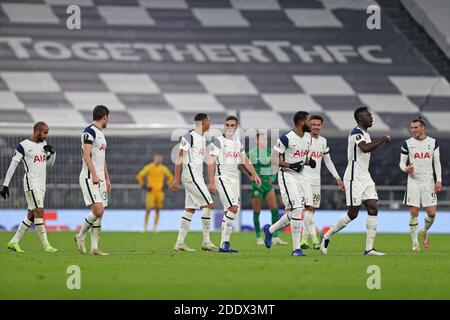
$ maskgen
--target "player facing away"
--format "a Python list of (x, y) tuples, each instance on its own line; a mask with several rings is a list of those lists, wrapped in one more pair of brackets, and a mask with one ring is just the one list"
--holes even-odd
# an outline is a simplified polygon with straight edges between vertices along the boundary
[(25, 173), (23, 180), (24, 191), (28, 207), (28, 214), (19, 226), (17, 232), (7, 245), (8, 249), (15, 252), (24, 252), (19, 245), (20, 240), (29, 228), (34, 224), (45, 251), (50, 252), (57, 252), (58, 250), (52, 247), (48, 241), (43, 219), (44, 215), (44, 201), (46, 190), (46, 170), (54, 165), (56, 155), (55, 150), (52, 146), (47, 144), (46, 140), (49, 132), (49, 128), (47, 124), (43, 122), (38, 122), (34, 125), (32, 139), (25, 139), (18, 144), (0, 191), (0, 195), (5, 199), (9, 196), (9, 184), (17, 167), (21, 161), (24, 165)]
[(190, 131), (181, 138), (180, 146), (177, 156), (175, 168), (175, 175), (169, 188), (174, 192), (177, 192), (181, 180), (185, 189), (185, 209), (181, 221), (178, 237), (173, 250), (180, 251), (196, 251), (185, 244), (185, 239), (189, 230), (191, 221), (196, 209), (202, 209), (202, 219), (203, 239), (202, 250), (207, 251), (217, 251), (217, 247), (210, 241), (211, 210), (213, 207), (213, 201), (205, 182), (203, 172), (203, 163), (205, 162), (206, 150), (206, 140), (204, 135), (211, 125), (211, 121), (208, 115), (204, 113), (200, 113), (194, 116), (195, 125), (195, 129)]
[[(442, 192), (442, 172), (440, 160), (440, 153), (439, 146), (436, 140), (426, 135), (426, 125), (424, 120), (419, 117), (411, 122), (410, 130), (413, 136), (406, 141), (401, 148), (400, 169), (408, 174), (404, 203), (409, 206), (410, 212), (410, 220), (409, 224), (410, 228), (412, 243), (412, 251), (419, 251), (420, 247), (418, 241), (418, 217), (421, 204), (425, 209), (427, 215), (424, 221), (424, 227), (421, 231), (424, 247), (429, 248), (430, 244), (428, 232), (435, 219), (437, 206), (437, 193)], [(436, 181), (434, 178), (434, 172), (436, 176)]]
[(76, 244), (78, 249), (82, 254), (86, 254), (85, 241), (86, 232), (90, 231), (91, 235), (91, 248), (90, 253), (94, 255), (105, 256), (110, 254), (100, 250), (98, 246), (100, 239), (101, 227), (101, 223), (104, 212), (104, 208), (108, 207), (108, 194), (111, 190), (111, 184), (106, 162), (106, 153), (107, 143), (103, 131), (107, 126), (109, 116), (109, 112), (108, 108), (102, 105), (97, 105), (93, 111), (93, 123), (85, 128), (81, 136), (82, 156), (82, 169), (80, 174), (79, 181), (84, 200), (86, 206), (90, 208), (90, 212), (87, 216), (79, 232), (75, 237)]
[(238, 126), (238, 118), (231, 115), (225, 119), (224, 127), (225, 131), (223, 135), (213, 139), (210, 148), (210, 158), (208, 162), (209, 188), (210, 193), (215, 193), (217, 189), (224, 208), (224, 215), (222, 225), (222, 232), (219, 252), (223, 252), (230, 253), (239, 251), (230, 248), (230, 238), (234, 220), (237, 216), (240, 205), (240, 174), (238, 166), (241, 162), (250, 173), (251, 179), (260, 187), (261, 181), (249, 159), (245, 153), (244, 147), (235, 133)]
[(310, 180), (311, 188), (306, 188), (305, 191), (309, 190), (311, 193), (304, 198), (309, 199), (312, 203), (312, 205), (308, 207), (308, 199), (306, 202), (307, 205), (304, 212), (304, 225), (301, 240), (301, 249), (309, 249), (308, 238), (310, 235), (313, 243), (313, 247), (316, 251), (320, 248), (320, 244), (316, 234), (316, 229), (313, 218), (314, 210), (320, 208), (321, 194), (321, 165), (323, 160), (328, 170), (335, 180), (339, 190), (344, 191), (344, 185), (331, 159), (329, 146), (326, 138), (320, 136), (320, 132), (323, 125), (323, 118), (319, 115), (312, 115), (310, 119), (310, 124), (312, 139), (312, 143), (310, 147), (310, 157), (315, 160), (316, 164), (315, 169), (308, 166), (304, 167), (304, 175)]
[(137, 174), (136, 178), (141, 187), (147, 191), (145, 204), (146, 208), (146, 213), (144, 223), (144, 232), (147, 231), (149, 217), (151, 210), (155, 209), (155, 215), (154, 219), (153, 232), (156, 232), (160, 214), (160, 210), (164, 208), (164, 204), (165, 196), (164, 187), (165, 179), (168, 185), (173, 180), (173, 176), (169, 169), (163, 164), (163, 156), (160, 154), (155, 154), (152, 163), (146, 165)]
[(361, 204), (365, 204), (368, 214), (366, 225), (367, 234), (364, 255), (384, 256), (386, 254), (376, 250), (373, 246), (376, 235), (378, 210), (377, 205), (378, 197), (375, 184), (371, 177), (369, 170), (370, 153), (385, 143), (390, 143), (391, 139), (388, 135), (371, 141), (371, 137), (367, 131), (373, 124), (373, 118), (367, 106), (356, 108), (354, 116), (358, 126), (353, 129), (348, 137), (348, 147), (347, 151), (348, 159), (348, 164), (344, 176), (344, 182), (346, 194), (346, 200), (348, 208), (348, 212), (340, 217), (327, 233), (323, 235), (321, 240), (320, 249), (323, 254), (327, 254), (330, 238), (345, 227), (348, 223), (355, 219), (358, 215)]
[[(254, 167), (256, 172), (261, 180), (261, 185), (259, 186), (254, 182), (252, 182), (252, 194), (251, 198), (253, 210), (253, 220), (257, 241), (257, 245), (264, 245), (264, 241), (261, 236), (260, 220), (260, 213), (263, 199), (265, 200), (271, 212), (271, 219), (274, 224), (279, 218), (279, 210), (275, 191), (273, 188), (273, 180), (276, 179), (276, 175), (272, 175), (270, 161), (272, 150), (267, 147), (267, 136), (261, 132), (256, 135), (256, 147), (250, 150), (247, 155)], [(288, 243), (279, 238), (279, 232), (275, 232), (272, 239), (272, 245), (286, 245)], [(241, 163), (239, 168), (245, 175), (251, 179), (251, 175)]]
[(294, 119), (295, 128), (282, 136), (278, 139), (271, 157), (271, 161), (274, 166), (279, 166), (278, 181), (280, 188), (280, 192), (287, 212), (274, 225), (265, 225), (263, 229), (265, 236), (265, 244), (267, 248), (271, 248), (272, 237), (275, 232), (289, 225), (291, 228), (293, 247), (292, 256), (305, 256), (300, 246), (300, 236), (302, 224), (301, 215), (305, 206), (305, 194), (303, 188), (310, 181), (305, 181), (303, 170), (305, 165), (309, 165), (315, 168), (315, 160), (308, 157), (310, 147), (312, 142), (309, 125), (309, 113), (304, 111), (300, 111), (295, 114)]

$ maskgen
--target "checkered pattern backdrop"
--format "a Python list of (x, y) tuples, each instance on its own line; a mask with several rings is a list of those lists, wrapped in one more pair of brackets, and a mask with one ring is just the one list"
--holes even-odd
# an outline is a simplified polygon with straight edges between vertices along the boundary
[[(421, 114), (428, 119), (432, 128), (441, 131), (449, 130), (450, 85), (423, 58), (393, 26), (391, 22), (383, 17), (382, 32), (365, 29), (366, 7), (374, 1), (354, 0), (136, 0), (119, 1), (99, 0), (83, 0), (75, 1), (81, 8), (82, 30), (69, 31), (65, 28), (66, 8), (74, 1), (64, 0), (43, 0), (39, 1), (2, 1), (0, 8), (0, 122), (28, 122), (43, 120), (51, 124), (83, 124), (90, 121), (92, 107), (97, 104), (107, 105), (113, 112), (111, 119), (112, 123), (158, 124), (176, 127), (191, 124), (194, 113), (201, 111), (210, 113), (214, 122), (220, 123), (227, 114), (239, 112), (243, 127), (272, 128), (289, 128), (293, 112), (302, 109), (325, 116), (326, 127), (347, 131), (354, 126), (352, 111), (359, 104), (368, 104), (374, 112), (375, 129), (386, 130), (407, 127), (411, 117)], [(372, 45), (379, 46), (382, 56), (389, 57), (391, 64), (372, 63), (366, 59), (342, 57), (344, 63), (334, 56), (334, 61), (318, 60), (315, 53), (312, 61), (294, 62), (291, 53), (287, 54), (287, 62), (273, 60), (266, 62), (256, 61), (229, 63), (223, 55), (221, 62), (205, 61), (200, 63), (191, 52), (177, 61), (157, 60), (127, 59), (120, 60), (112, 54), (95, 62), (73, 56), (59, 59), (44, 59), (39, 53), (38, 42), (50, 41), (69, 48), (73, 43), (88, 42), (104, 46), (105, 41), (112, 43), (169, 43), (179, 47), (192, 43), (198, 44), (243, 45), (265, 40), (270, 41), (285, 41), (310, 47), (316, 45), (325, 46)], [(12, 37), (26, 39), (27, 57), (20, 57), (18, 53), (5, 44)]]

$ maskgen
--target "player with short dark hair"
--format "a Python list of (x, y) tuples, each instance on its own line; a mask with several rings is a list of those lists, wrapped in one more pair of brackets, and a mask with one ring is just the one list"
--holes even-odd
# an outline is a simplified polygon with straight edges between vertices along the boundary
[(404, 204), (409, 206), (410, 214), (410, 219), (409, 223), (411, 235), (413, 251), (419, 251), (420, 247), (418, 241), (418, 216), (421, 205), (424, 207), (427, 215), (424, 221), (424, 228), (421, 232), (423, 239), (424, 248), (429, 248), (430, 244), (428, 232), (435, 219), (437, 206), (437, 193), (442, 192), (442, 170), (440, 160), (440, 151), (438, 142), (433, 138), (426, 135), (426, 122), (420, 117), (411, 122), (410, 129), (413, 136), (406, 140), (401, 148), (400, 169), (404, 172), (408, 174), (407, 185), (404, 200)]
[(195, 125), (195, 129), (191, 130), (181, 138), (180, 145), (176, 160), (174, 177), (169, 187), (173, 192), (177, 192), (181, 181), (185, 188), (185, 209), (181, 221), (179, 232), (174, 249), (177, 251), (196, 251), (185, 244), (185, 239), (189, 230), (192, 217), (196, 210), (202, 208), (202, 214), (203, 240), (202, 250), (207, 251), (217, 251), (217, 247), (212, 242), (210, 238), (211, 210), (213, 207), (213, 201), (208, 189), (205, 184), (203, 172), (203, 165), (206, 155), (206, 140), (204, 135), (209, 129), (211, 125), (211, 121), (208, 115), (204, 113), (199, 113), (194, 116)]
[(375, 184), (371, 177), (369, 170), (370, 156), (371, 152), (386, 143), (390, 143), (391, 139), (388, 135), (373, 141), (367, 131), (373, 124), (373, 117), (368, 107), (364, 106), (356, 109), (354, 113), (354, 117), (358, 125), (351, 132), (348, 137), (348, 147), (347, 151), (348, 159), (348, 164), (345, 172), (344, 179), (348, 212), (339, 218), (326, 234), (322, 236), (320, 249), (323, 254), (327, 254), (330, 238), (345, 227), (348, 223), (355, 219), (358, 215), (361, 204), (364, 204), (368, 212), (366, 227), (367, 231), (366, 244), (364, 255), (373, 255), (380, 256), (386, 254), (376, 250), (373, 246), (376, 235), (378, 210), (377, 205), (378, 197)]
[(86, 254), (86, 249), (84, 243), (86, 233), (90, 230), (91, 234), (91, 248), (90, 253), (94, 255), (103, 256), (110, 255), (97, 247), (100, 239), (102, 217), (104, 214), (104, 210), (108, 205), (108, 194), (112, 188), (106, 162), (106, 153), (107, 143), (103, 131), (107, 126), (109, 118), (109, 112), (108, 108), (102, 105), (97, 105), (93, 111), (93, 123), (85, 128), (81, 136), (82, 158), (82, 169), (80, 174), (79, 181), (85, 204), (91, 211), (86, 218), (79, 232), (75, 237), (76, 244), (78, 249), (82, 254)]
[(19, 245), (20, 240), (29, 228), (34, 224), (45, 251), (50, 252), (57, 252), (58, 250), (54, 248), (49, 244), (44, 223), (44, 201), (46, 190), (46, 169), (53, 166), (55, 161), (56, 155), (55, 149), (50, 145), (46, 141), (49, 132), (49, 128), (47, 124), (43, 122), (37, 122), (33, 128), (33, 134), (31, 139), (25, 139), (18, 144), (0, 191), (0, 195), (5, 199), (9, 196), (9, 184), (19, 163), (23, 162), (25, 170), (23, 182), (25, 194), (28, 206), (28, 215), (19, 226), (17, 232), (8, 244), (8, 249), (15, 252), (24, 252)]
[(287, 212), (274, 225), (265, 225), (263, 229), (265, 236), (265, 244), (267, 248), (271, 248), (273, 234), (277, 231), (289, 225), (291, 228), (293, 247), (292, 256), (305, 256), (300, 246), (300, 236), (302, 225), (301, 217), (305, 204), (305, 193), (303, 188), (310, 183), (304, 176), (303, 171), (305, 165), (315, 166), (315, 160), (308, 157), (309, 151), (312, 142), (309, 125), (309, 113), (304, 111), (299, 111), (294, 116), (294, 122), (295, 128), (279, 138), (273, 150), (271, 161), (274, 166), (279, 166), (278, 180), (283, 201)]

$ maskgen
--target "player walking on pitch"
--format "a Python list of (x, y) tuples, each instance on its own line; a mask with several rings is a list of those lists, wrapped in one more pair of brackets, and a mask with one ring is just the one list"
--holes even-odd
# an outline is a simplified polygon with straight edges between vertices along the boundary
[(206, 150), (206, 140), (204, 134), (210, 127), (211, 121), (208, 115), (203, 113), (199, 113), (194, 117), (195, 124), (195, 128), (181, 138), (180, 147), (177, 156), (175, 168), (175, 176), (169, 187), (173, 192), (177, 192), (181, 180), (185, 188), (185, 209), (181, 221), (178, 237), (173, 250), (180, 251), (196, 251), (185, 244), (185, 239), (189, 230), (191, 221), (196, 209), (202, 209), (202, 216), (203, 240), (202, 249), (206, 251), (217, 251), (217, 247), (210, 241), (211, 210), (213, 207), (213, 200), (205, 183), (203, 173), (203, 163), (205, 162)]
[(93, 123), (85, 128), (81, 136), (82, 154), (82, 169), (80, 175), (79, 181), (86, 206), (90, 208), (91, 211), (85, 219), (80, 231), (75, 237), (78, 250), (83, 254), (87, 254), (84, 242), (86, 233), (90, 230), (91, 234), (91, 248), (90, 253), (94, 255), (105, 256), (110, 254), (98, 249), (101, 230), (101, 223), (104, 212), (104, 208), (108, 207), (108, 194), (111, 190), (111, 186), (110, 179), (106, 163), (106, 153), (107, 143), (103, 131), (107, 126), (109, 115), (109, 111), (107, 107), (98, 104), (93, 111)]
[(312, 206), (307, 206), (304, 212), (304, 225), (301, 240), (301, 249), (309, 249), (308, 237), (311, 236), (313, 243), (313, 248), (317, 250), (320, 248), (320, 243), (317, 238), (316, 229), (313, 218), (314, 210), (320, 208), (321, 194), (321, 170), (322, 158), (328, 170), (336, 181), (339, 190), (344, 191), (344, 185), (331, 159), (329, 146), (326, 138), (319, 135), (323, 124), (323, 118), (319, 115), (312, 115), (310, 119), (310, 124), (312, 139), (312, 144), (310, 148), (310, 157), (315, 160), (316, 164), (315, 169), (308, 166), (304, 167), (304, 174), (311, 182), (310, 194), (306, 196), (306, 199), (310, 199), (312, 202)]
[(238, 165), (242, 162), (246, 169), (250, 172), (251, 178), (258, 186), (261, 186), (261, 181), (254, 168), (245, 153), (244, 147), (236, 134), (238, 123), (238, 118), (234, 116), (228, 116), (225, 120), (225, 134), (212, 140), (208, 166), (209, 182), (209, 191), (214, 194), (217, 188), (220, 198), (224, 208), (224, 216), (222, 226), (222, 231), (221, 242), (219, 252), (225, 252), (229, 253), (238, 251), (230, 248), (230, 237), (232, 230), (234, 220), (237, 216), (240, 205), (240, 178)]
[(305, 205), (305, 195), (303, 186), (310, 181), (306, 181), (302, 171), (303, 171), (305, 164), (315, 168), (315, 161), (307, 156), (312, 142), (311, 139), (309, 124), (309, 113), (302, 111), (295, 113), (294, 120), (295, 128), (279, 138), (274, 148), (271, 160), (274, 165), (279, 166), (278, 180), (282, 197), (287, 213), (282, 216), (274, 225), (264, 225), (265, 243), (266, 247), (270, 249), (272, 242), (272, 237), (275, 232), (290, 224), (293, 246), (292, 256), (305, 256), (300, 246), (300, 236), (302, 223), (301, 219), (301, 215)]
[(9, 196), (9, 184), (19, 163), (23, 162), (25, 170), (23, 181), (24, 190), (28, 207), (28, 214), (19, 226), (17, 232), (8, 244), (8, 249), (15, 252), (24, 252), (19, 245), (20, 240), (29, 228), (34, 224), (45, 251), (50, 252), (57, 252), (58, 250), (52, 247), (48, 241), (43, 219), (44, 215), (44, 201), (46, 189), (46, 169), (53, 166), (55, 161), (56, 155), (55, 150), (52, 146), (47, 144), (46, 140), (49, 132), (49, 128), (47, 124), (43, 122), (38, 122), (34, 125), (32, 139), (25, 139), (18, 144), (0, 191), (0, 195), (5, 199)]
[(391, 139), (388, 135), (373, 141), (367, 131), (373, 124), (373, 118), (368, 107), (358, 107), (354, 113), (354, 117), (358, 125), (351, 132), (348, 138), (348, 147), (347, 151), (348, 159), (348, 164), (344, 176), (344, 180), (348, 212), (339, 218), (326, 234), (321, 239), (320, 249), (323, 254), (327, 254), (330, 238), (358, 216), (359, 210), (362, 203), (364, 204), (368, 212), (366, 227), (367, 231), (364, 255), (384, 256), (386, 254), (376, 250), (373, 246), (376, 235), (378, 210), (377, 205), (378, 197), (375, 184), (371, 177), (369, 170), (370, 157), (370, 153), (385, 143), (390, 143)]
[[(406, 141), (401, 148), (400, 169), (408, 174), (407, 185), (405, 194), (404, 203), (410, 208), (410, 220), (409, 224), (410, 228), (412, 243), (412, 251), (419, 251), (420, 247), (418, 241), (418, 217), (421, 204), (425, 209), (427, 215), (424, 220), (424, 229), (420, 232), (423, 236), (423, 243), (425, 248), (429, 248), (430, 244), (428, 232), (435, 219), (437, 206), (437, 193), (442, 192), (442, 174), (439, 145), (435, 139), (426, 135), (426, 125), (424, 120), (419, 117), (411, 122), (410, 130), (413, 136)], [(434, 178), (434, 172), (436, 175), (436, 181)]]

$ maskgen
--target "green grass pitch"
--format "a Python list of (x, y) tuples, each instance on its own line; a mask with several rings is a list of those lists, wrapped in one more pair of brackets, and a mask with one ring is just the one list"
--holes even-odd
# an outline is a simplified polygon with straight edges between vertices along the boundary
[[(73, 239), (73, 233), (50, 233), (49, 238), (53, 246), (61, 250), (55, 254), (43, 252), (38, 236), (33, 232), (26, 234), (21, 244), (24, 254), (10, 253), (5, 246), (13, 234), (4, 232), (0, 234), (0, 299), (188, 299), (407, 299), (450, 299), (450, 235), (431, 235), (432, 248), (412, 253), (409, 234), (378, 234), (375, 247), (389, 255), (382, 257), (366, 257), (362, 255), (365, 241), (365, 234), (338, 234), (331, 241), (328, 256), (323, 256), (317, 251), (307, 250), (308, 257), (291, 257), (290, 233), (282, 236), (289, 241), (289, 246), (275, 246), (269, 250), (256, 244), (254, 233), (232, 233), (232, 247), (240, 250), (239, 254), (227, 254), (201, 251), (201, 233), (193, 232), (188, 235), (187, 242), (196, 252), (176, 252), (172, 250), (177, 234), (173, 232), (147, 233), (102, 233), (101, 247), (112, 254), (108, 257), (84, 256), (77, 252)], [(81, 270), (81, 290), (67, 290), (66, 282), (69, 275), (65, 272), (70, 265), (78, 265)], [(368, 290), (367, 281), (371, 274), (367, 273), (369, 265), (378, 265), (381, 271), (381, 289)], [(220, 234), (214, 233), (211, 238), (218, 245)]]

